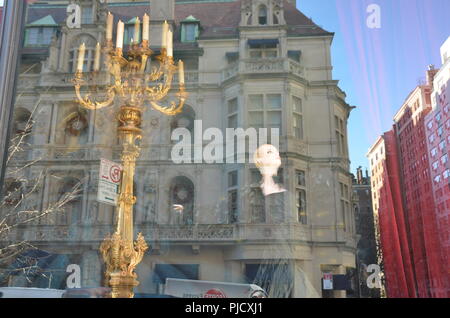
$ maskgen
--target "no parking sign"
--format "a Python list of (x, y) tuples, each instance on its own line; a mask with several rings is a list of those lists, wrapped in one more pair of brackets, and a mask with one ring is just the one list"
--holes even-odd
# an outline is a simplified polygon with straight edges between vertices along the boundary
[(120, 185), (122, 176), (123, 166), (114, 162), (105, 159), (101, 159), (101, 163), (100, 168), (99, 177), (98, 194), (97, 199), (99, 202), (108, 204), (116, 206), (118, 201), (118, 196), (120, 192)]

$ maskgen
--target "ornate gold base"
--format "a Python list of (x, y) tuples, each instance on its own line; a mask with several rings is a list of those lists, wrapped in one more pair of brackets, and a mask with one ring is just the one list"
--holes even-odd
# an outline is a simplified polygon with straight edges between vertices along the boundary
[(119, 234), (115, 233), (112, 237), (107, 237), (100, 246), (100, 251), (106, 266), (105, 276), (108, 283), (112, 289), (111, 298), (134, 298), (133, 288), (139, 285), (136, 274), (134, 271), (136, 267), (141, 261), (148, 247), (143, 236), (139, 232), (137, 239), (134, 243), (131, 241), (124, 241)]
[(124, 275), (120, 272), (116, 272), (110, 274), (109, 284), (112, 290), (111, 295), (112, 298), (133, 298), (134, 294), (133, 289), (140, 284), (139, 283), (136, 278), (136, 275)]

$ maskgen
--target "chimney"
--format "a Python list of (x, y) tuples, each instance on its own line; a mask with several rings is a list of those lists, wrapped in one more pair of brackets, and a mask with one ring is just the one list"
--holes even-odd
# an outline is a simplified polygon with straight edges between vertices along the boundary
[(436, 67), (433, 65), (429, 65), (426, 74), (427, 83), (425, 83), (429, 86), (433, 86), (433, 83), (435, 75), (437, 74), (439, 70), (434, 68)]
[(150, 17), (151, 21), (173, 21), (175, 18), (175, 0), (150, 0)]
[(363, 176), (362, 167), (358, 167), (357, 170), (357, 184), (361, 185), (362, 183), (363, 185)]

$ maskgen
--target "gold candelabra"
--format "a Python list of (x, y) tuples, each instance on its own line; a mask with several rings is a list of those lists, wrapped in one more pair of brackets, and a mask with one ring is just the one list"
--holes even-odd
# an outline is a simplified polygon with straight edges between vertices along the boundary
[[(107, 24), (106, 41), (103, 51), (97, 43), (95, 56), (94, 71), (89, 74), (83, 73), (85, 48), (84, 43), (80, 46), (78, 58), (78, 67), (73, 81), (78, 102), (83, 107), (90, 110), (95, 110), (114, 105), (117, 99), (121, 104), (117, 114), (118, 132), (122, 147), (122, 157), (123, 171), (116, 215), (117, 228), (114, 234), (105, 238), (100, 247), (100, 251), (106, 266), (105, 277), (112, 290), (111, 294), (112, 298), (130, 298), (134, 296), (133, 290), (138, 284), (135, 268), (141, 261), (148, 246), (140, 232), (135, 242), (133, 238), (133, 207), (136, 201), (133, 190), (133, 183), (135, 171), (136, 160), (140, 154), (139, 142), (142, 138), (142, 115), (146, 101), (156, 110), (166, 115), (173, 116), (182, 111), (187, 95), (185, 91), (184, 68), (182, 60), (176, 66), (173, 57), (172, 38), (173, 36), (166, 21), (163, 26), (162, 47), (160, 54), (156, 56), (149, 46), (149, 23), (148, 16), (144, 15), (143, 36), (142, 43), (138, 43), (140, 27), (140, 21), (137, 17), (135, 28), (136, 42), (132, 41), (126, 59), (123, 55), (123, 22), (119, 21), (117, 32), (117, 42), (114, 48), (112, 40), (112, 16), (109, 12)], [(99, 69), (101, 50), (104, 54), (106, 67), (111, 80), (99, 97), (93, 96), (100, 90), (95, 81), (100, 74)], [(166, 106), (162, 105), (163, 100), (167, 97), (171, 89), (174, 75), (179, 70), (179, 90), (176, 94), (177, 101), (172, 101)], [(148, 67), (149, 61), (153, 56), (157, 66)], [(94, 79), (94, 84), (90, 83)]]

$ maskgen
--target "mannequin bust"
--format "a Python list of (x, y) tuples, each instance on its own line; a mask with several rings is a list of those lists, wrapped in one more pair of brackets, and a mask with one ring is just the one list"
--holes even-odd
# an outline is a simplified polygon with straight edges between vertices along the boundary
[(256, 151), (254, 155), (254, 162), (256, 166), (259, 170), (262, 176), (262, 180), (261, 187), (264, 197), (272, 194), (286, 192), (287, 190), (283, 188), (273, 180), (273, 177), (276, 176), (281, 165), (281, 159), (277, 148), (272, 145), (266, 144), (259, 147)]

